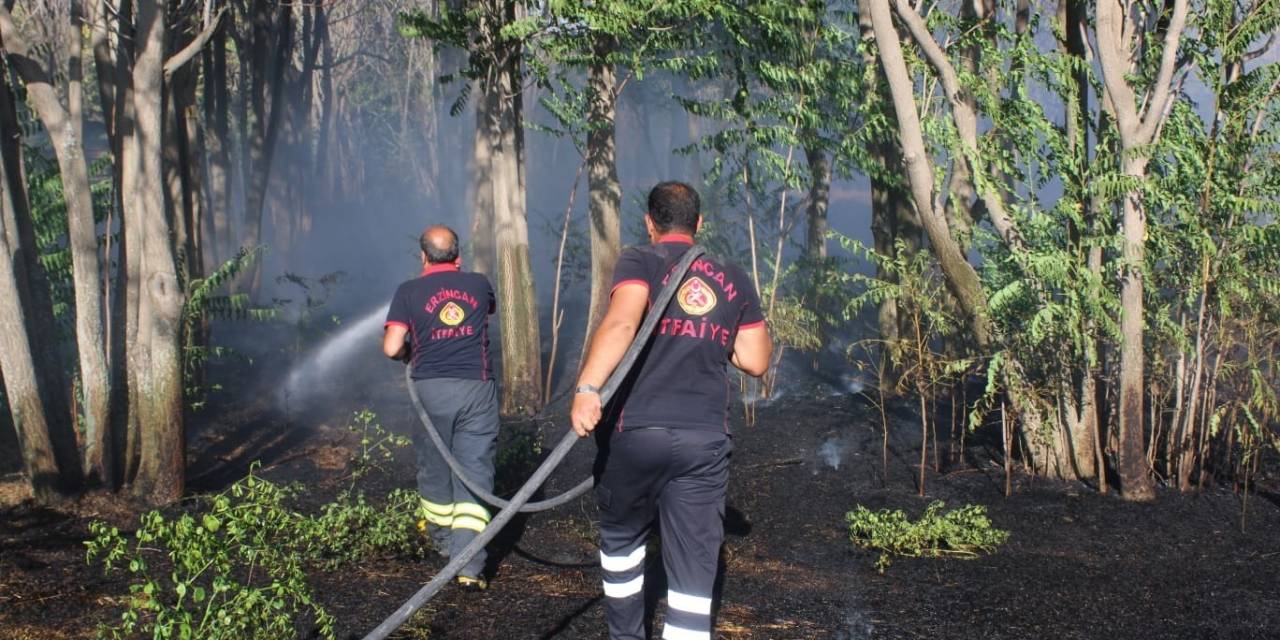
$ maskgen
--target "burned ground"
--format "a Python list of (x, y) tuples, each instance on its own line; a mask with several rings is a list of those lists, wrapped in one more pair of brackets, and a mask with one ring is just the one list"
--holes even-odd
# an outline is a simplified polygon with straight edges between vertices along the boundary
[[(1081, 485), (1015, 476), (1013, 496), (1003, 497), (1003, 472), (981, 436), (968, 441), (967, 463), (928, 472), (926, 498), (916, 496), (917, 417), (904, 407), (890, 412), (889, 478), (881, 470), (881, 414), (863, 397), (818, 387), (793, 391), (759, 410), (757, 425), (737, 424), (717, 625), (719, 637), (738, 639), (831, 638), (1280, 638), (1280, 495), (1273, 477), (1251, 496), (1243, 530), (1241, 496), (1220, 485), (1189, 496), (1165, 490), (1155, 504), (1130, 504)], [(447, 589), (397, 637), (459, 638), (601, 638), (604, 627), (593, 528), (594, 508), (589, 496), (556, 511), (519, 519), (492, 549), (492, 588), (480, 594)], [(95, 626), (115, 619), (128, 588), (123, 578), (86, 563), (82, 542), (93, 517), (127, 525), (129, 515), (106, 501), (90, 498), (62, 510), (9, 506), (0, 516), (0, 638), (75, 638), (92, 636)], [(309, 501), (321, 502), (336, 494), (354, 441), (342, 426), (350, 410), (316, 406), (292, 415), (280, 415), (265, 393), (258, 406), (210, 409), (204, 430), (191, 434), (191, 489), (210, 492), (242, 475), (252, 460), (262, 460), (269, 478), (306, 481)], [(855, 505), (901, 508), (915, 516), (933, 499), (985, 505), (994, 524), (1012, 534), (998, 553), (972, 560), (896, 559), (882, 576), (874, 569), (876, 554), (852, 547), (842, 517)], [(422, 561), (380, 556), (331, 573), (316, 572), (310, 577), (324, 605), (339, 620), (339, 638), (358, 637), (395, 609), (445, 563), (435, 556)], [(385, 425), (406, 433), (414, 424), (395, 374), (386, 373), (385, 391), (354, 400), (377, 410)], [(554, 477), (547, 492), (563, 491), (589, 472), (593, 444), (584, 441)], [(365, 489), (373, 494), (412, 484), (412, 459), (406, 451)], [(509, 426), (509, 432), (539, 432), (547, 443), (559, 437), (562, 423), (554, 413), (536, 423)], [(660, 566), (650, 566), (649, 590), (662, 593)], [(507, 470), (509, 484), (529, 469), (514, 460)], [(268, 386), (259, 378), (241, 384)], [(74, 508), (89, 515), (64, 516)]]

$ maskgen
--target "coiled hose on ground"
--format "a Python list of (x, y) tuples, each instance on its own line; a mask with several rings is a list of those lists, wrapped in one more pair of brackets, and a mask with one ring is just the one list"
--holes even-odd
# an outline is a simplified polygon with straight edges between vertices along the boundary
[[(382, 640), (397, 629), (437, 593), (519, 512), (540, 511), (564, 504), (578, 497), (592, 486), (592, 478), (588, 478), (567, 492), (551, 499), (525, 504), (562, 461), (579, 438), (573, 430), (569, 430), (530, 478), (508, 501), (482, 490), (463, 473), (459, 463), (450, 453), (422, 407), (411, 380), (409, 380), (409, 392), (415, 408), (428, 433), (451, 469), (477, 498), (502, 509), (482, 531), (429, 582), (364, 638), (364, 640)], [(607, 405), (634, 364), (692, 264), (705, 250), (696, 245), (687, 250), (671, 272), (667, 282), (656, 298), (628, 349), (600, 392), (602, 405)]]

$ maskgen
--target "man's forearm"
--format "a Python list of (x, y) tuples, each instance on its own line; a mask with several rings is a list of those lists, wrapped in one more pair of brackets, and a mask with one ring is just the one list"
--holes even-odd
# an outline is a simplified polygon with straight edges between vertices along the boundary
[(578, 379), (578, 385), (587, 384), (598, 387), (602, 386), (621, 360), (635, 335), (636, 329), (633, 325), (626, 323), (604, 324), (598, 329), (591, 343), (586, 362)]

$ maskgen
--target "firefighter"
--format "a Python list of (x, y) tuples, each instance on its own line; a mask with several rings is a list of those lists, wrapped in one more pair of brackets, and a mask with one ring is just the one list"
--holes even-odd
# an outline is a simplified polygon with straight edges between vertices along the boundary
[(723, 535), (725, 494), (732, 441), (727, 419), (731, 388), (727, 367), (730, 363), (753, 377), (765, 373), (773, 349), (755, 289), (740, 267), (705, 255), (694, 262), (639, 360), (604, 416), (598, 390), (622, 358), (652, 300), (666, 283), (668, 274), (691, 244), (701, 224), (699, 196), (687, 183), (662, 182), (650, 191), (645, 224), (652, 244), (623, 250), (616, 265), (609, 307), (594, 336), (579, 378), (572, 410), (572, 427), (583, 438), (600, 424), (596, 493), (600, 514), (601, 560), (609, 637), (614, 640), (645, 639), (644, 576), (646, 538), (656, 517), (661, 537), (662, 559), (668, 582), (666, 623), (661, 637), (670, 640), (711, 639), (712, 593)]
[[(422, 276), (401, 284), (392, 299), (384, 327), (383, 350), (388, 357), (406, 362), (412, 368), (411, 377), (428, 416), (448, 447), (472, 480), (488, 491), (493, 489), (495, 444), (499, 428), (497, 390), (489, 360), (488, 316), (495, 311), (495, 296), (489, 280), (482, 274), (461, 271), (457, 233), (439, 224), (426, 229), (420, 237)], [(425, 432), (420, 429), (414, 433), (420, 513), (437, 548), (445, 557), (461, 552), (490, 521), (490, 513), (453, 474)], [(486, 554), (482, 549), (458, 575), (457, 582), (468, 589), (484, 589), (487, 585), (483, 575)]]

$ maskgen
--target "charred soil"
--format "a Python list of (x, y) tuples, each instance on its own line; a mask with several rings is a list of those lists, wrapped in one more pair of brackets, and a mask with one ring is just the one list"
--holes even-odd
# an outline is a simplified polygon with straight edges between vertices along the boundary
[[(1015, 475), (1012, 497), (1004, 497), (1004, 472), (979, 434), (967, 444), (966, 461), (928, 470), (925, 497), (917, 496), (918, 422), (905, 406), (889, 413), (888, 473), (881, 464), (882, 424), (875, 406), (857, 395), (795, 392), (760, 408), (756, 425), (737, 423), (717, 613), (717, 637), (740, 639), (827, 638), (1280, 638), (1280, 496), (1274, 479), (1264, 481), (1250, 497), (1242, 530), (1242, 496), (1221, 485), (1188, 495), (1165, 490), (1154, 504), (1130, 504), (1086, 486)], [(469, 638), (602, 638), (604, 626), (594, 527), (595, 508), (589, 495), (563, 509), (516, 520), (490, 549), (490, 589), (473, 593), (449, 587), (396, 637)], [(128, 529), (133, 518), (108, 500), (89, 498), (54, 510), (21, 504), (0, 511), (0, 638), (81, 638), (117, 618), (128, 592), (125, 575), (86, 563), (83, 543), (92, 519), (105, 519)], [(354, 440), (342, 427), (348, 411), (316, 407), (306, 415), (283, 416), (265, 400), (256, 407), (212, 410), (203, 430), (191, 434), (191, 490), (212, 491), (242, 475), (251, 460), (262, 460), (268, 478), (305, 481), (308, 501), (327, 501), (339, 490)], [(1011, 535), (996, 553), (971, 560), (897, 558), (883, 575), (874, 568), (877, 554), (851, 545), (843, 515), (855, 506), (901, 508), (915, 517), (934, 499), (985, 505), (993, 524)], [(434, 555), (424, 560), (377, 556), (333, 572), (314, 571), (310, 579), (326, 609), (338, 619), (338, 638), (359, 637), (393, 611), (446, 562)], [(390, 428), (406, 433), (416, 426), (400, 388), (389, 380), (384, 394), (364, 399)], [(589, 473), (594, 445), (583, 441), (546, 489), (548, 495), (566, 489)], [(405, 450), (365, 489), (372, 495), (413, 484), (412, 456)], [(555, 415), (539, 422), (510, 425), (511, 432), (535, 433), (550, 444), (563, 432)], [(505, 460), (499, 484), (511, 489), (530, 468), (529, 460)], [(656, 597), (665, 593), (660, 565), (650, 566), (646, 589)], [(658, 605), (654, 629), (661, 629), (662, 606)]]

